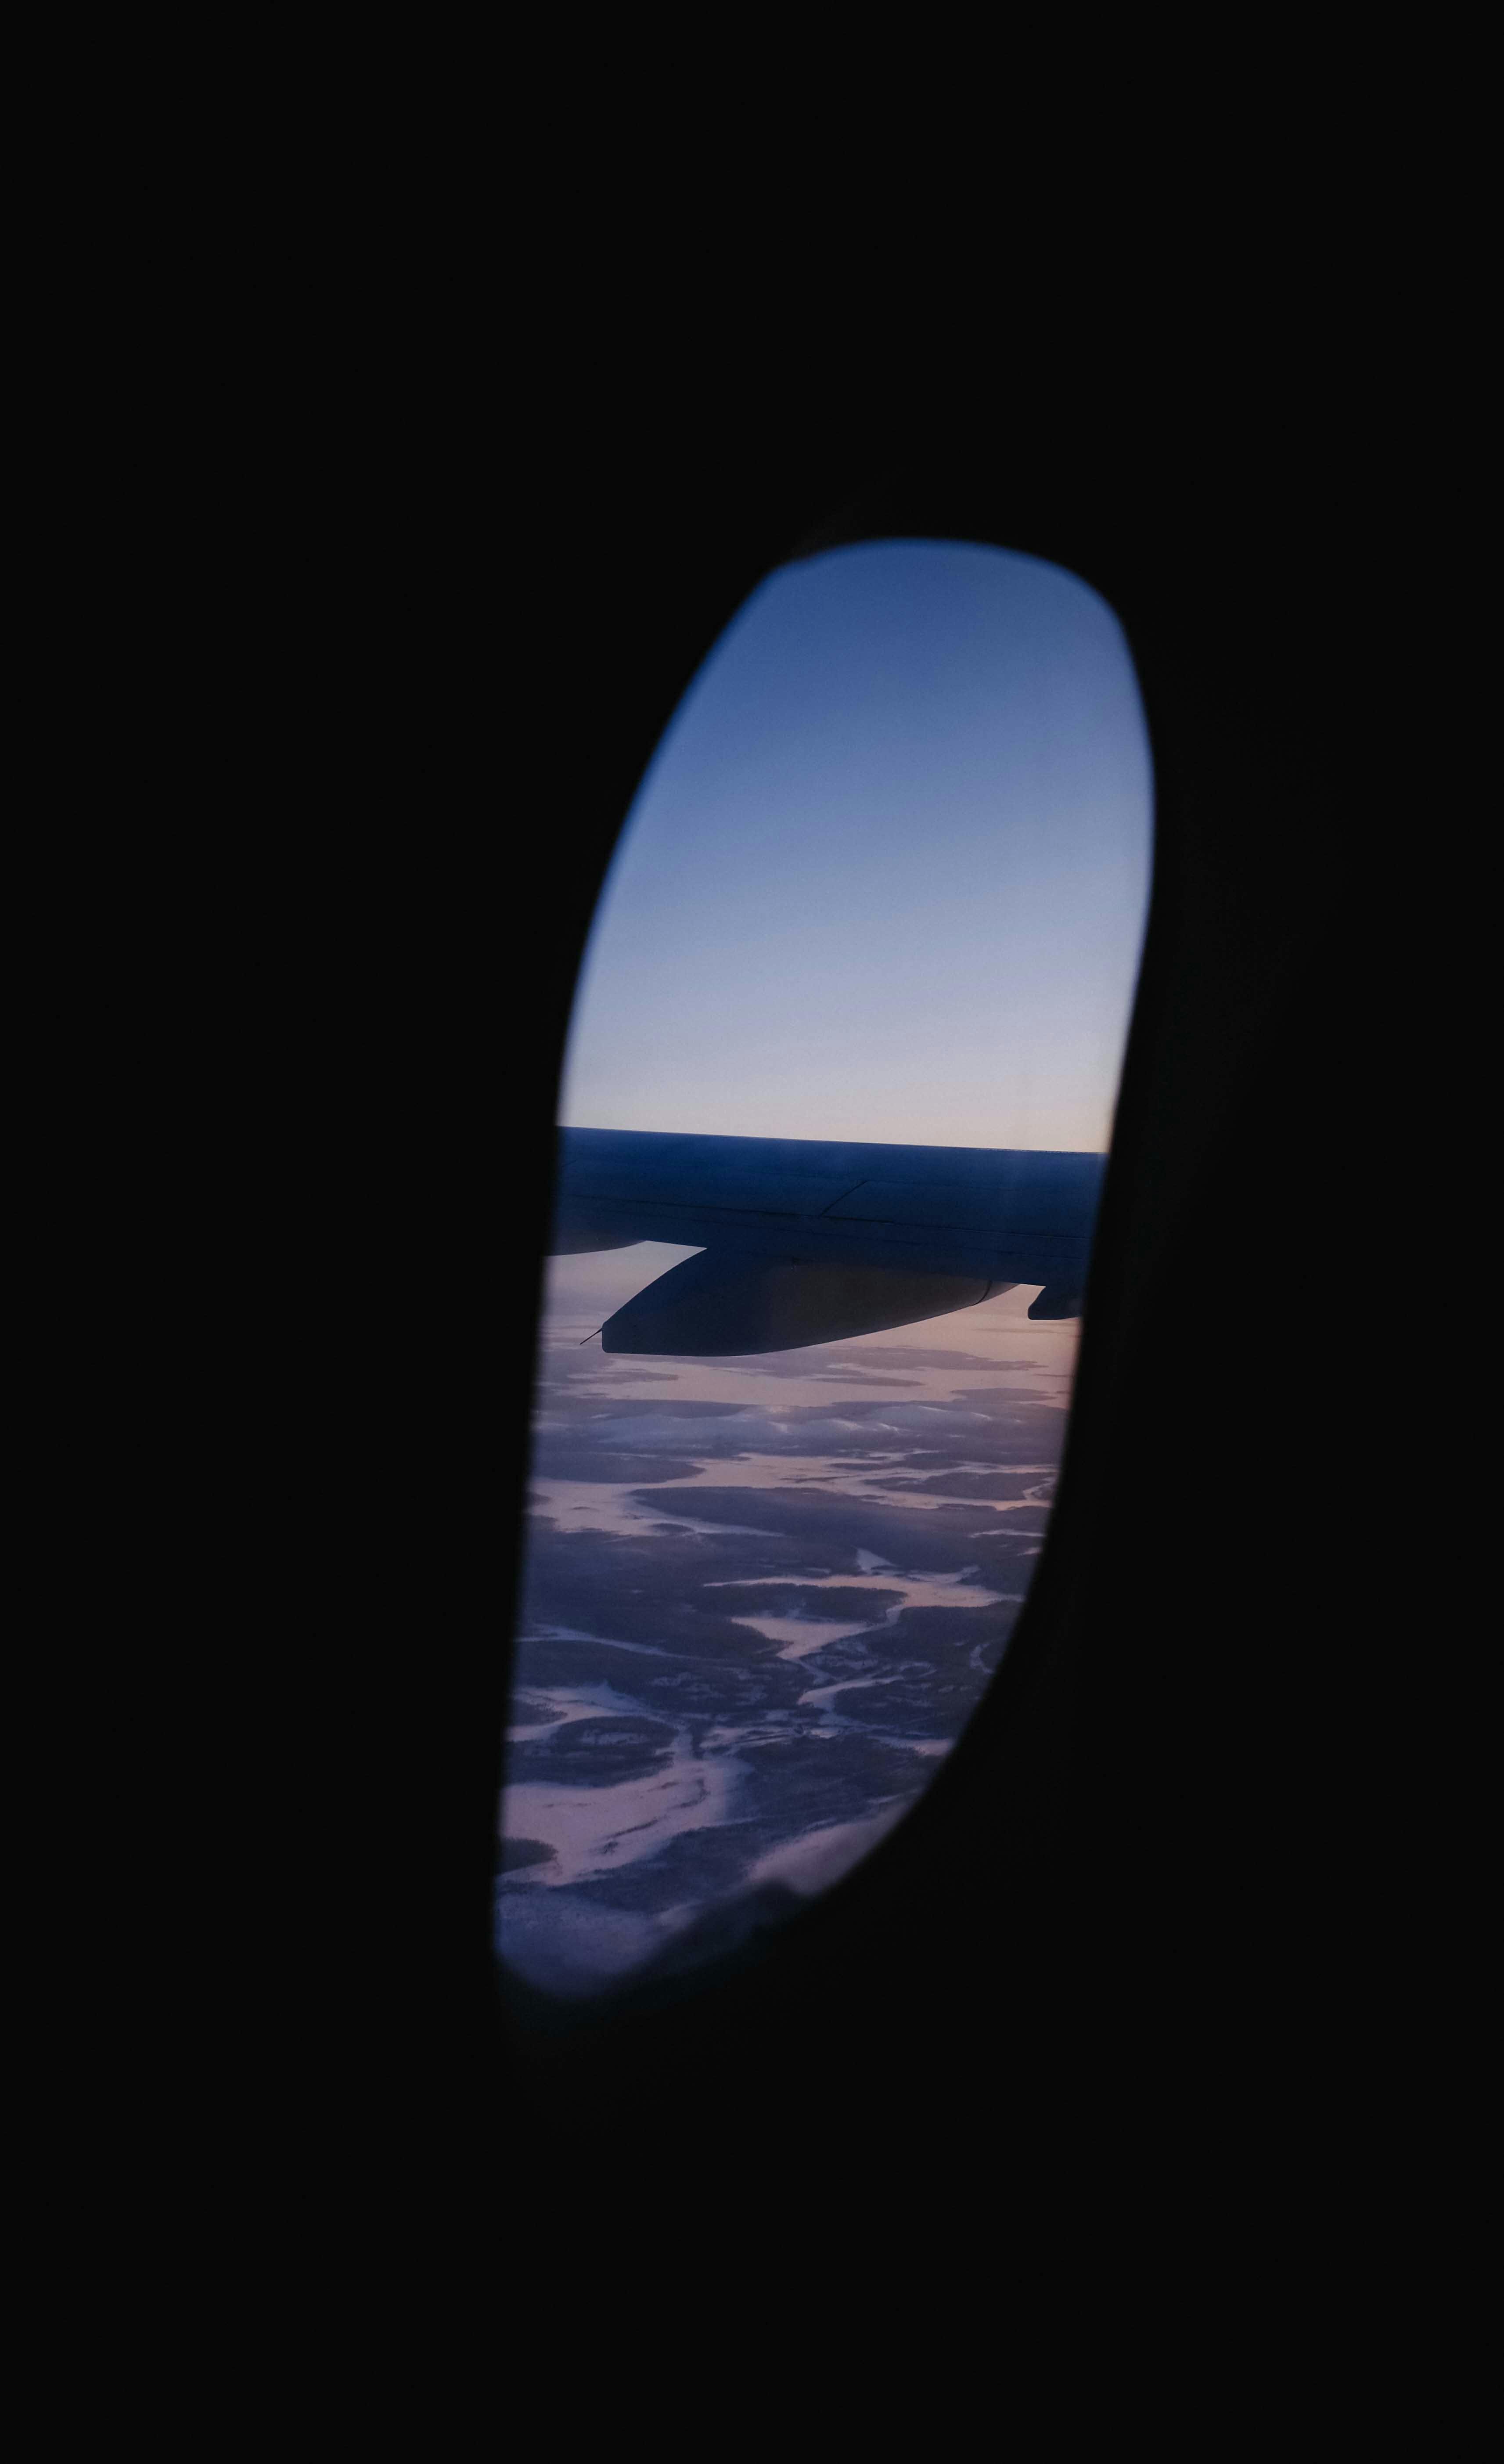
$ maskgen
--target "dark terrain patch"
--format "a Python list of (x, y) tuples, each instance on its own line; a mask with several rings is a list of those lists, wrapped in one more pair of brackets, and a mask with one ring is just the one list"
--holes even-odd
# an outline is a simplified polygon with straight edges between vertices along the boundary
[[(957, 1471), (934, 1473), (918, 1478), (901, 1473), (887, 1475), (885, 1485), (895, 1493), (933, 1494), (992, 1502), (1014, 1502), (1027, 1500), (1031, 1490), (1039, 1487), (1047, 1475)], [(1048, 1501), (1029, 1499), (1043, 1507)]]
[[(535, 1529), (529, 1554), (523, 1614), (529, 1625), (557, 1625), (702, 1659), (730, 1659), (743, 1663), (777, 1647), (730, 1620), (704, 1588), (709, 1577), (783, 1571), (776, 1559), (767, 1565), (768, 1543), (753, 1541), (751, 1565), (746, 1536), (729, 1535), (730, 1548), (690, 1531), (625, 1535), (594, 1529), (562, 1533), (547, 1525)], [(789, 1544), (783, 1552), (796, 1564), (807, 1559), (807, 1551)], [(652, 1507), (660, 1502), (653, 1492), (634, 1492)]]
[[(1010, 1515), (1006, 1529), (977, 1536), (987, 1507), (964, 1503), (915, 1507), (789, 1485), (754, 1490), (695, 1487), (693, 1512), (705, 1528), (676, 1544), (683, 1554), (673, 1565), (658, 1563), (658, 1549), (638, 1540), (615, 1544), (637, 1551), (636, 1572), (618, 1578), (640, 1586), (650, 1575), (654, 1598), (666, 1598), (680, 1587), (696, 1592), (717, 1578), (744, 1581), (753, 1575), (800, 1575), (817, 1560), (854, 1573), (859, 1550), (881, 1562), (874, 1572), (958, 1573), (970, 1564), (984, 1586), (1012, 1591), (1018, 1586), (1018, 1558), (1038, 1540), (1031, 1517)], [(591, 1562), (606, 1580), (616, 1576), (607, 1534), (553, 1535), (553, 1554), (534, 1548), (541, 1599), (543, 1567), (569, 1566), (572, 1551), (589, 1542), (600, 1545)], [(622, 1626), (613, 1614), (621, 1595), (613, 1590), (591, 1615), (537, 1610), (548, 1620), (638, 1637), (639, 1626)], [(667, 1494), (648, 1488), (628, 1492), (632, 1504), (651, 1511)], [(756, 1523), (767, 1533), (712, 1529), (720, 1520), (731, 1528)], [(650, 1632), (651, 1618), (643, 1617), (641, 1639), (672, 1639)], [(738, 1627), (743, 1650), (757, 1643), (747, 1628)], [(563, 1596), (563, 1588), (550, 1574), (547, 1595)], [(570, 1576), (571, 1596), (583, 1598)]]
[(513, 1780), (545, 1780), (575, 1785), (595, 1786), (645, 1777), (669, 1761), (675, 1731), (661, 1722), (636, 1714), (573, 1720), (543, 1738), (513, 1745), (508, 1757), (510, 1778)]
[(641, 1481), (646, 1469), (654, 1478), (668, 1481), (695, 1477), (703, 1467), (697, 1461), (655, 1454), (613, 1452), (604, 1449), (595, 1450), (582, 1443), (555, 1444), (539, 1451), (533, 1466), (534, 1479), (624, 1484)]
[(985, 1676), (963, 1666), (961, 1672), (946, 1680), (927, 1670), (869, 1685), (853, 1686), (840, 1694), (833, 1707), (842, 1719), (858, 1719), (872, 1727), (931, 1743), (952, 1741), (957, 1728), (978, 1700), (988, 1681)]
[(663, 1397), (643, 1398), (621, 1397), (602, 1402), (598, 1397), (593, 1401), (569, 1396), (551, 1399), (551, 1414), (556, 1410), (571, 1421), (577, 1435), (581, 1420), (608, 1432), (612, 1423), (622, 1419), (671, 1419), (676, 1421), (710, 1422), (734, 1418), (750, 1407), (745, 1403)]
[(672, 1907), (735, 1889), (762, 1845), (756, 1824), (734, 1821), (674, 1834), (655, 1855), (631, 1860), (616, 1873), (590, 1876), (589, 1881), (571, 1886), (571, 1895), (589, 1904), (656, 1914)]
[(793, 1733), (787, 1738), (739, 1746), (736, 1756), (747, 1774), (737, 1799), (737, 1817), (761, 1825), (766, 1845), (774, 1845), (809, 1829), (860, 1818), (897, 1797), (914, 1794), (929, 1774), (907, 1749), (852, 1730), (830, 1733)]
[(524, 1637), (517, 1645), (517, 1665), (524, 1679), (534, 1685), (576, 1686), (608, 1683), (616, 1693), (650, 1705), (668, 1718), (717, 1721), (794, 1706), (806, 1683), (796, 1664), (778, 1660), (776, 1648), (743, 1629), (736, 1629), (762, 1656), (747, 1651), (741, 1664), (698, 1661), (675, 1655), (652, 1656), (588, 1636), (578, 1639)]
[(734, 1617), (762, 1616), (783, 1617), (803, 1616), (817, 1621), (864, 1619), (873, 1623), (881, 1622), (887, 1609), (900, 1605), (903, 1592), (837, 1587), (813, 1587), (782, 1582), (715, 1587), (714, 1598), (722, 1614)]

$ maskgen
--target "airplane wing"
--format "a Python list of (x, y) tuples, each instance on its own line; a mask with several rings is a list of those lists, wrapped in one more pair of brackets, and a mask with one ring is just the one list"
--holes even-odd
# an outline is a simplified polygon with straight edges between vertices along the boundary
[(1055, 1319), (1079, 1313), (1105, 1157), (1084, 1153), (907, 1146), (569, 1129), (560, 1131), (553, 1254), (568, 1254), (654, 1241), (697, 1247), (701, 1254), (675, 1265), (616, 1313), (601, 1331), (606, 1352), (682, 1355), (742, 1354), (840, 1339), (948, 1313), (1027, 1282), (1044, 1286), (1029, 1316)]

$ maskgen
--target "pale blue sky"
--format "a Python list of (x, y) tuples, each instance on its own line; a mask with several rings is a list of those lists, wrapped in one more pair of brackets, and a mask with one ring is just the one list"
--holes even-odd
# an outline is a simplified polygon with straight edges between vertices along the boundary
[(776, 570), (742, 606), (690, 685), (640, 787), (596, 919), (573, 1023), (560, 1117), (575, 1126), (1101, 1151), (1107, 1144), (1147, 904), (1151, 829), (1150, 759), (1132, 666), (1120, 627), (1103, 601), (1062, 569), (992, 548), (906, 539), (840, 549)]

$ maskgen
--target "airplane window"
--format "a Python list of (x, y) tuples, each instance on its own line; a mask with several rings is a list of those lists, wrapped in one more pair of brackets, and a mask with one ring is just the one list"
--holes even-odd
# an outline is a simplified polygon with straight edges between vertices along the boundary
[(904, 1816), (948, 1752), (1006, 1652), (1044, 1542), (1065, 1426), (1093, 1224), (1147, 911), (1153, 795), (1146, 733), (1125, 638), (1102, 599), (1062, 568), (992, 548), (918, 539), (848, 546), (775, 570), (739, 610), (689, 688), (641, 786), (599, 905), (571, 1025), (553, 1259), (540, 1342), (527, 1550), (500, 1825), (498, 1946), (504, 1966), (543, 1991), (575, 1997), (716, 1955), (831, 1884)]

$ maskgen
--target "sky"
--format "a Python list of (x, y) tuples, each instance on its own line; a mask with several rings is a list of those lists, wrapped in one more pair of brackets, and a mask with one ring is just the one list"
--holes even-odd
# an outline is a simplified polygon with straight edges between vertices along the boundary
[(898, 539), (839, 549), (775, 570), (742, 605), (689, 687), (640, 786), (597, 913), (572, 1024), (559, 1118), (571, 1126), (973, 1146), (1106, 1150), (1150, 888), (1152, 789), (1148, 745), (1130, 657), (1118, 621), (1098, 594), (1057, 566), (987, 546)]

